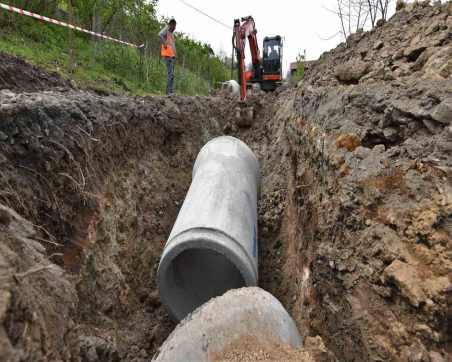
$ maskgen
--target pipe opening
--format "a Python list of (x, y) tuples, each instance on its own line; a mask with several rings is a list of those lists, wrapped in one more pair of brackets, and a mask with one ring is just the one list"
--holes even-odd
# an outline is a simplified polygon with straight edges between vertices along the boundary
[(178, 255), (171, 261), (165, 274), (165, 287), (167, 300), (170, 304), (170, 308), (176, 318), (181, 319), (212, 298), (223, 295), (227, 290), (240, 288), (246, 286), (245, 281), (239, 269), (227, 258), (219, 252), (209, 249), (194, 248), (185, 250)]

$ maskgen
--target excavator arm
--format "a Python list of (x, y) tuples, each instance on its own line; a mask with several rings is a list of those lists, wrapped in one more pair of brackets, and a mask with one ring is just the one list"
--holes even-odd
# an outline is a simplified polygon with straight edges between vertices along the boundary
[(240, 88), (241, 101), (246, 101), (246, 86), (247, 76), (245, 60), (245, 49), (247, 39), (250, 46), (253, 68), (251, 78), (256, 79), (260, 77), (261, 67), (261, 61), (259, 47), (257, 39), (257, 32), (254, 20), (251, 16), (240, 19), (236, 19), (234, 22), (233, 37), (233, 46), (235, 50), (237, 58)]

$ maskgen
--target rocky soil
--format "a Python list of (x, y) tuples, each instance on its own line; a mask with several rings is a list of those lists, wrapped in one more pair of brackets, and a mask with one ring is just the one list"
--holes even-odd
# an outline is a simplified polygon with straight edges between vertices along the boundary
[(0, 352), (5, 361), (149, 361), (174, 327), (160, 302), (154, 279), (159, 256), (191, 180), (191, 167), (198, 151), (207, 140), (224, 133), (236, 136), (248, 143), (259, 157), (263, 177), (259, 207), (260, 285), (280, 299), (306, 338), (305, 348), (294, 352), (283, 346), (254, 346), (252, 339), (233, 343), (217, 360), (222, 361), (270, 360), (277, 361), (450, 361), (452, 353), (452, 70), (452, 3), (429, 5), (423, 2), (402, 9), (388, 22), (370, 32), (357, 34), (313, 64), (298, 87), (250, 99), (257, 115), (249, 128), (235, 118), (235, 100), (222, 97), (158, 97), (134, 98), (75, 90), (52, 76), (11, 57), (0, 54), (0, 296)]
[(312, 335), (320, 334), (326, 345), (339, 360), (356, 361), (443, 361), (451, 359), (452, 195), (452, 78), (449, 71), (451, 56), (441, 56), (452, 50), (452, 3), (429, 5), (423, 2), (402, 9), (387, 23), (371, 32), (354, 35), (336, 49), (324, 55), (309, 71), (293, 98), (296, 116), (286, 127), (290, 147), (291, 163), (286, 222), (289, 230), (281, 291), (278, 296), (285, 301), (302, 328)]

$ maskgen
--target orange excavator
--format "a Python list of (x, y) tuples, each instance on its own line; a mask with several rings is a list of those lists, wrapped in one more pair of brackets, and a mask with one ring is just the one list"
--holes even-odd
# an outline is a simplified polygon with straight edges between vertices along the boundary
[[(238, 67), (238, 75), (240, 87), (240, 95), (241, 101), (245, 101), (247, 96), (247, 86), (251, 86), (254, 84), (259, 84), (260, 88), (265, 91), (271, 91), (275, 90), (282, 80), (282, 56), (283, 44), (281, 36), (265, 37), (263, 43), (263, 55), (261, 59), (257, 37), (257, 31), (254, 20), (252, 16), (234, 20), (233, 36), (232, 40), (237, 59)], [(245, 48), (247, 40), (250, 46), (252, 61), (252, 69), (247, 71), (245, 61)]]

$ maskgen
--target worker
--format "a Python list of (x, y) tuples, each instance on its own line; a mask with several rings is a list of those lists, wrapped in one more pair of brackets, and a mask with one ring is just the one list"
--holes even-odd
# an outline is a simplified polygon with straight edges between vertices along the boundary
[(269, 55), (269, 59), (278, 59), (279, 57), (278, 51), (275, 48), (275, 46), (272, 46), (271, 49), (271, 51)]
[(165, 60), (167, 67), (167, 84), (166, 95), (172, 95), (173, 93), (174, 73), (174, 69), (176, 57), (176, 48), (173, 34), (176, 28), (176, 20), (173, 18), (171, 18), (166, 26), (160, 31), (159, 35), (161, 43), (161, 57)]

